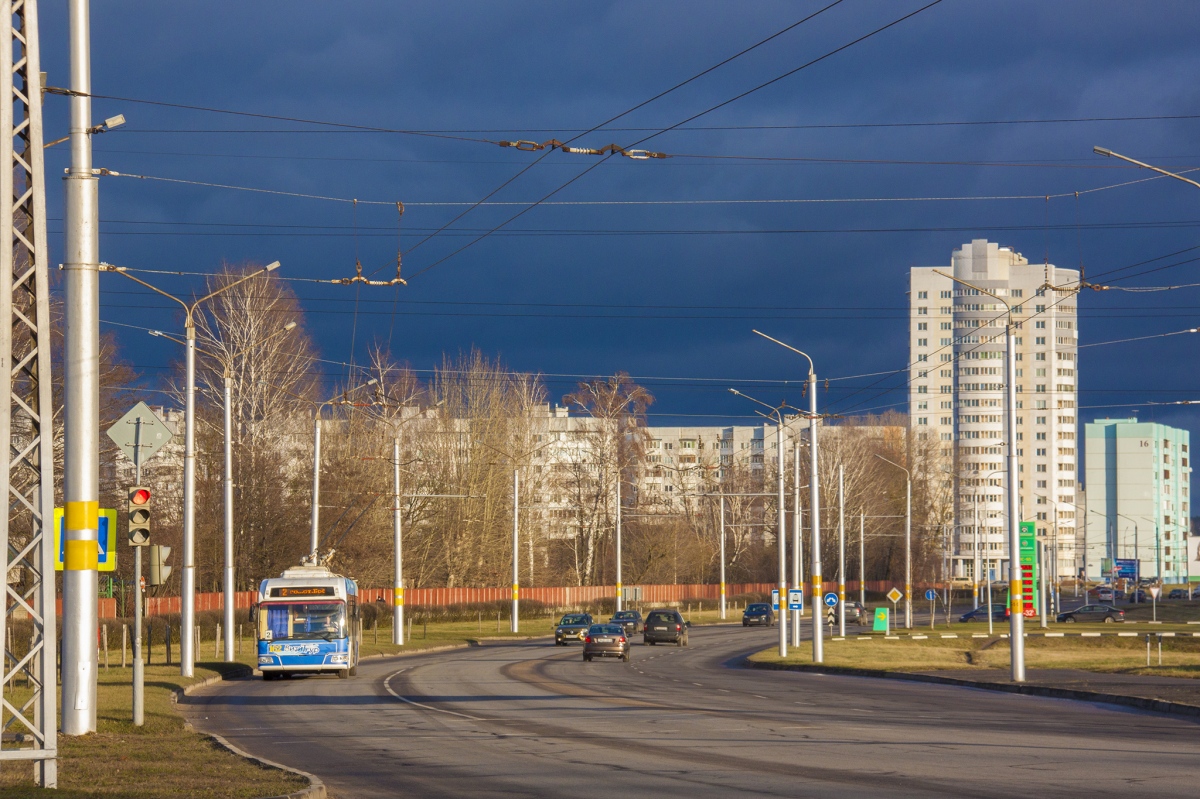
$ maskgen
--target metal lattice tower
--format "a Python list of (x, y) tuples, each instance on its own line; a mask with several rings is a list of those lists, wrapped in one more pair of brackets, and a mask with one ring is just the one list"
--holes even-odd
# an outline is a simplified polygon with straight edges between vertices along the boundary
[(7, 512), (0, 514), (0, 551), (5, 573), (4, 613), (0, 615), (0, 643), (5, 654), (0, 662), (0, 767), (7, 761), (33, 761), (35, 781), (48, 788), (57, 786), (56, 739), (57, 732), (55, 580), (52, 526), (54, 503), (53, 416), (51, 374), (51, 336), (43, 153), (42, 100), (36, 0), (0, 0), (2, 58), (0, 125), (4, 132), (0, 144), (0, 198), (10, 203), (0, 215), (0, 372), (10, 387), (9, 397), (0, 403), (0, 458)]

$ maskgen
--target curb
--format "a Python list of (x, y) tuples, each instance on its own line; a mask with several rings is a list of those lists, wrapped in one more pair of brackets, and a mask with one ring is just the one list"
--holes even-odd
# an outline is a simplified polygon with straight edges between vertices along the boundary
[(848, 667), (814, 666), (802, 664), (791, 665), (754, 662), (746, 658), (745, 663), (751, 668), (781, 671), (792, 671), (901, 680), (972, 688), (1025, 695), (1103, 703), (1129, 707), (1155, 712), (1194, 717), (1200, 717), (1200, 706), (1149, 698), (1081, 690), (1032, 685), (1025, 683), (1000, 683), (904, 672), (896, 672)]
[[(237, 747), (219, 735), (210, 733), (200, 733), (232, 753), (244, 759), (255, 763), (262, 767), (276, 769), (298, 775), (308, 780), (309, 784), (306, 788), (284, 795), (262, 798), (266, 799), (326, 799), (327, 795), (324, 783), (313, 774), (253, 755)], [(189, 696), (196, 691), (226, 680), (241, 679), (253, 676), (255, 670), (244, 664), (226, 674), (218, 674), (182, 688), (175, 688), (172, 692), (172, 703), (177, 704), (180, 695)], [(187, 728), (192, 730), (192, 725), (185, 721)]]
[(251, 754), (237, 747), (219, 735), (213, 734), (205, 734), (210, 738), (232, 753), (266, 768), (277, 769), (304, 777), (310, 782), (308, 787), (288, 794), (261, 798), (264, 799), (327, 799), (327, 793), (324, 783), (315, 775), (263, 758)]

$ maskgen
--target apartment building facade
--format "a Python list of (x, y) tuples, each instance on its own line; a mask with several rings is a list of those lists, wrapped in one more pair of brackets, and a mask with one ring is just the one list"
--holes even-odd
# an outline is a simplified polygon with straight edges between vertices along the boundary
[[(909, 422), (916, 437), (942, 441), (943, 468), (953, 476), (955, 500), (951, 563), (954, 578), (967, 580), (989, 561), (996, 576), (1007, 580), (1006, 488), (1006, 303), (1011, 305), (1015, 322), (1016, 420), (1020, 520), (1036, 522), (1038, 532), (1057, 549), (1058, 574), (1069, 577), (1082, 563), (1082, 542), (1078, 540), (1076, 420), (1078, 344), (1077, 291), (1079, 271), (1032, 263), (1015, 250), (979, 238), (954, 251), (947, 267), (911, 267), (909, 278)], [(948, 274), (1000, 296), (1003, 302), (952, 280)]]

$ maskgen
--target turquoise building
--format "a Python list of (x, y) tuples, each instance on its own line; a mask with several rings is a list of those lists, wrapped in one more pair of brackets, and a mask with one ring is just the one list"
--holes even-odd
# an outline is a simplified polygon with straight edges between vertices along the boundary
[(1086, 478), (1085, 567), (1088, 580), (1107, 578), (1112, 559), (1137, 559), (1142, 577), (1159, 577), (1166, 583), (1184, 583), (1190, 578), (1187, 539), (1190, 532), (1191, 457), (1189, 432), (1157, 423), (1126, 419), (1100, 419), (1085, 425), (1085, 472)]

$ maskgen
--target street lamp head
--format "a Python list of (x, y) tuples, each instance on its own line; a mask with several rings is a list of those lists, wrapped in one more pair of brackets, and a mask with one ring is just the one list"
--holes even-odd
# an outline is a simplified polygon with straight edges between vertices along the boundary
[(162, 331), (156, 330), (149, 330), (148, 332), (151, 336), (160, 337), (164, 335)]
[(293, 321), (286, 324), (283, 329), (286, 331), (289, 331), (295, 328), (298, 324), (294, 321)]
[(279, 261), (274, 261), (266, 266), (264, 269), (265, 272), (271, 272), (279, 268), (281, 265)]
[(1093, 152), (1099, 155), (1107, 157), (1111, 157), (1113, 154), (1111, 150), (1098, 146), (1093, 146)]

